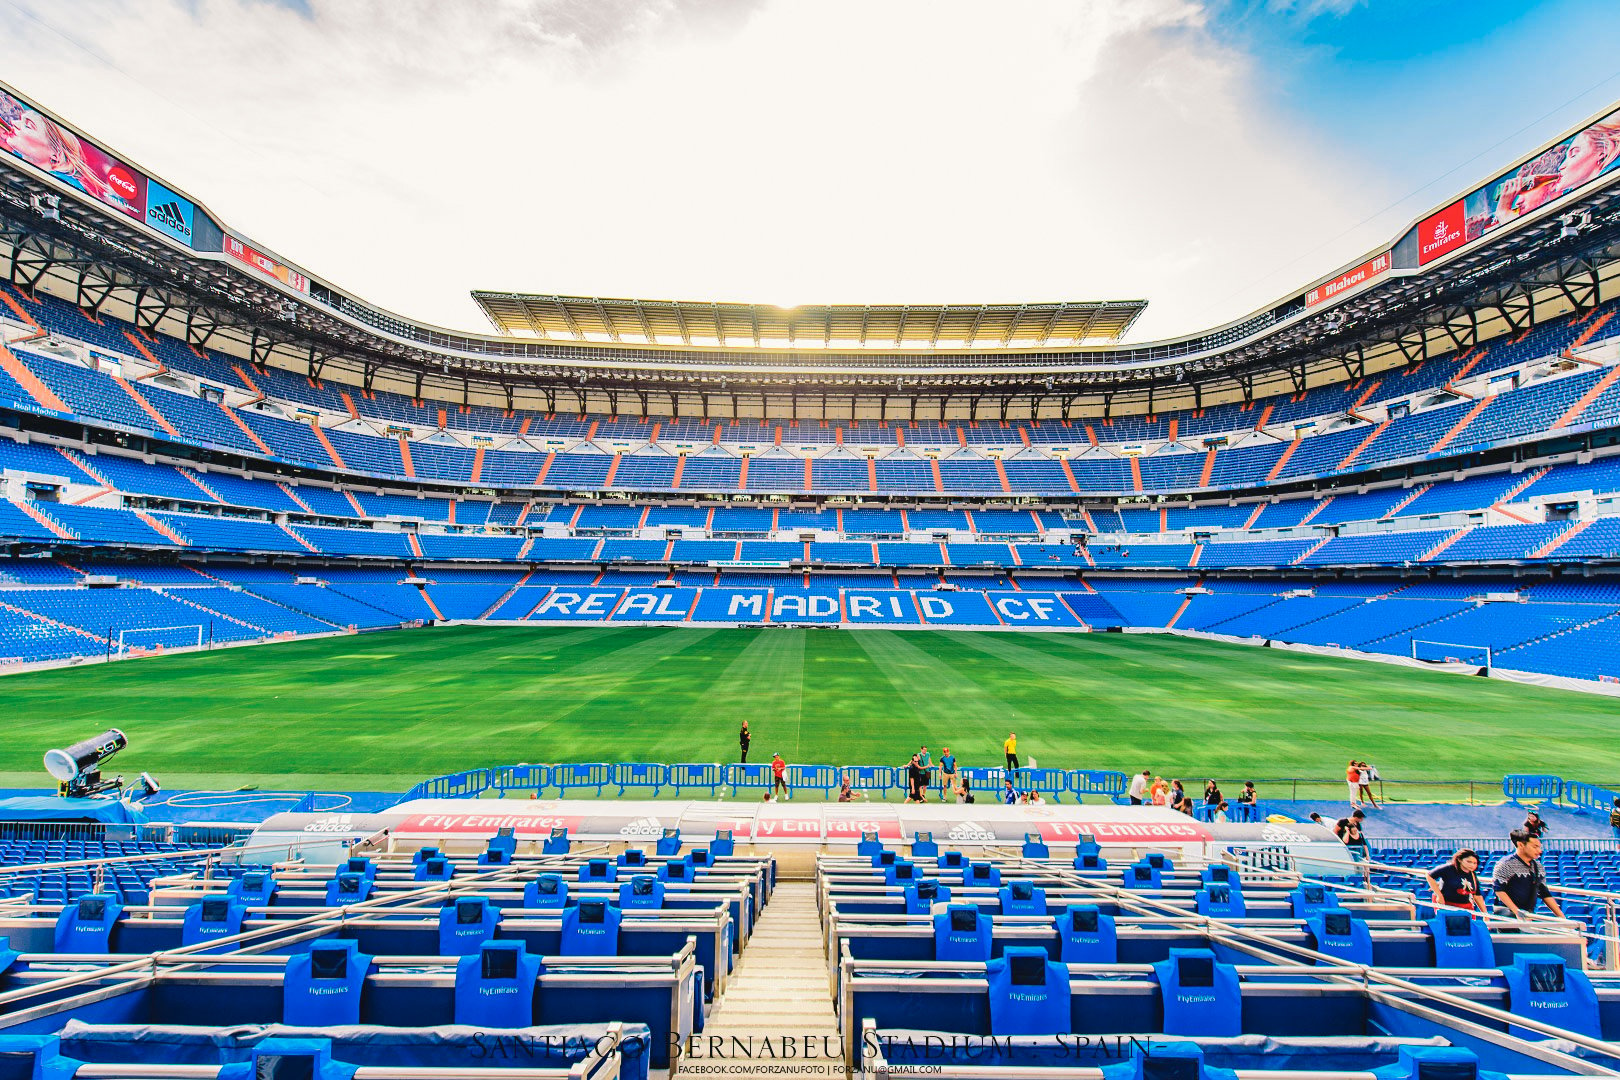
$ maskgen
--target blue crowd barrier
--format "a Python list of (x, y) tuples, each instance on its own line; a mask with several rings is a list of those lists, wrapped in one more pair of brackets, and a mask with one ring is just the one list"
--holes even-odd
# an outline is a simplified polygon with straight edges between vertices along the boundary
[(525, 765), (497, 766), (488, 770), (487, 788), (497, 791), (501, 797), (512, 791), (530, 791), (540, 794), (551, 782), (552, 767), (545, 765)]
[(614, 766), (614, 781), (619, 787), (619, 796), (625, 795), (628, 788), (652, 788), (651, 795), (656, 796), (662, 788), (669, 784), (669, 768), (661, 764), (637, 763), (622, 763)]
[(1563, 791), (1564, 783), (1561, 777), (1541, 774), (1511, 774), (1504, 777), (1502, 787), (1504, 795), (1512, 802), (1517, 804), (1522, 800), (1541, 801), (1558, 799)]
[(714, 764), (681, 763), (668, 766), (668, 783), (678, 794), (689, 788), (704, 788), (712, 795), (717, 794), (720, 788), (726, 784), (726, 765)]
[(734, 788), (763, 788), (768, 789), (773, 786), (773, 776), (771, 766), (767, 763), (750, 763), (748, 764), (733, 764), (727, 767), (727, 784)]
[(1070, 770), (1067, 774), (1069, 783), (1067, 790), (1077, 796), (1096, 795), (1116, 798), (1124, 796), (1128, 787), (1128, 778), (1124, 773), (1115, 771), (1085, 770)]
[(1605, 818), (1614, 807), (1615, 800), (1620, 797), (1620, 792), (1590, 784), (1578, 782), (1565, 782), (1563, 786), (1563, 800), (1577, 812), (1593, 812)]
[(1050, 796), (1054, 802), (1059, 801), (1061, 795), (1069, 791), (1069, 773), (1063, 770), (1036, 768), (1022, 768), (1012, 772), (1014, 788), (1021, 793), (1036, 791), (1046, 796)]
[(476, 797), (489, 788), (489, 769), (478, 769), (443, 775), (419, 783), (406, 794), (406, 799)]
[(552, 767), (550, 783), (559, 789), (559, 794), (566, 794), (570, 789), (593, 788), (599, 796), (607, 785), (614, 782), (614, 766), (604, 763), (580, 763), (578, 764), (560, 764)]
[(840, 771), (850, 777), (852, 790), (883, 793), (903, 790), (905, 786), (904, 771), (898, 767), (884, 766), (847, 766)]
[(786, 779), (790, 788), (794, 790), (808, 789), (830, 794), (839, 788), (839, 769), (829, 765), (794, 765), (787, 768)]

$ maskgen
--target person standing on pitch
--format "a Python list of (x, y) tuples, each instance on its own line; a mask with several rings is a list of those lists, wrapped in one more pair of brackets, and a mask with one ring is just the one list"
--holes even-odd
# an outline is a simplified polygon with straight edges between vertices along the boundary
[(940, 792), (942, 802), (948, 801), (953, 796), (956, 786), (956, 760), (949, 746), (942, 746), (942, 755), (939, 762), (940, 770), (939, 780)]
[(791, 799), (791, 792), (785, 782), (785, 762), (779, 753), (773, 753), (771, 764), (773, 779), (772, 795), (780, 792)]
[(1016, 733), (1010, 732), (1004, 743), (1004, 750), (1006, 761), (1006, 768), (1010, 770), (1016, 770), (1020, 768), (1019, 760), (1017, 754), (1017, 738)]
[(746, 764), (747, 762), (748, 754), (751, 742), (751, 736), (748, 726), (747, 721), (743, 719), (738, 736), (740, 751), (740, 762)]
[(928, 748), (925, 744), (920, 747), (917, 757), (922, 770), (923, 780), (922, 788), (919, 793), (921, 797), (919, 801), (926, 801), (926, 792), (932, 787), (932, 760)]
[(1145, 769), (1139, 774), (1133, 778), (1129, 786), (1128, 795), (1131, 805), (1143, 805), (1146, 800), (1151, 777), (1151, 770)]

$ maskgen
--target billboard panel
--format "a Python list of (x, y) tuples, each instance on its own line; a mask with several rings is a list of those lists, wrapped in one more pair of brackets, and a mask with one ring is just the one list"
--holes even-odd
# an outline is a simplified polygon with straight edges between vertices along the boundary
[(137, 220), (145, 220), (147, 204), (147, 177), (4, 91), (0, 89), (0, 148)]
[(1458, 201), (1425, 219), (1417, 228), (1418, 252), (1418, 265), (1424, 265), (1462, 246), (1466, 242), (1464, 200)]
[(147, 194), (146, 223), (154, 229), (188, 245), (193, 246), (196, 212), (194, 204), (171, 190), (155, 179), (148, 179)]
[(223, 243), (223, 250), (227, 255), (268, 276), (273, 277), (299, 292), (309, 293), (309, 280), (304, 274), (264, 254), (234, 235), (226, 232)]
[(1391, 253), (1386, 251), (1329, 281), (1315, 287), (1307, 292), (1305, 300), (1307, 309), (1336, 298), (1383, 274), (1391, 268)]
[(1516, 219), (1549, 204), (1620, 167), (1620, 108), (1466, 197), (1467, 240), (1472, 241)]

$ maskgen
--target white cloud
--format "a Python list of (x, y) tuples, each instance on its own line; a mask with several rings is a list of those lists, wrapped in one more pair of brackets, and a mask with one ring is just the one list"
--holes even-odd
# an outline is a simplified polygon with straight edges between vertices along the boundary
[(8, 82), (196, 196), (252, 239), (375, 303), (443, 325), (481, 327), (468, 288), (777, 302), (1002, 301), (1142, 297), (1154, 302), (1134, 338), (1189, 331), (1244, 314), (1361, 252), (1388, 233), (1353, 226), (1389, 192), (1308, 132), (1284, 128), (1255, 96), (1254, 60), (1218, 43), (1195, 0), (874, 3), (776, 0), (551, 0), (537, 3), (405, 0), (310, 0), (309, 9), (247, 1), (20, 0), (37, 19), (0, 7)]

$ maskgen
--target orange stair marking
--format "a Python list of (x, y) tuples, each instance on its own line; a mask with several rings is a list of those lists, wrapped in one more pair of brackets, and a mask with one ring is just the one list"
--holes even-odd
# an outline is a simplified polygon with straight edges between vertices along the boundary
[(1078, 493), (1080, 489), (1069, 462), (1068, 458), (1060, 458), (1059, 462), (1067, 482), (1072, 492)]
[(409, 445), (405, 437), (401, 436), (398, 440), (404, 475), (410, 478), (415, 478), (414, 465)]
[(1133, 491), (1140, 493), (1143, 489), (1140, 466), (1138, 457), (1134, 456), (1129, 458), (1130, 470), (1132, 478)]
[(251, 377), (243, 368), (240, 364), (232, 364), (232, 369), (238, 376), (246, 387), (260, 399), (265, 397), (264, 393), (259, 389), (254, 381)]
[(1218, 447), (1211, 446), (1207, 451), (1205, 460), (1202, 466), (1199, 482), (1199, 487), (1208, 487), (1214, 466)]
[(310, 427), (317, 438), (336, 466), (340, 469), (346, 469), (346, 465), (325, 433), (318, 423), (311, 422)]
[(739, 474), (738, 491), (742, 491), (746, 489), (746, 483), (749, 467), (750, 457), (745, 455), (741, 459)]
[(943, 492), (942, 477), (938, 459), (933, 457), (930, 461), (933, 485), (936, 492)]
[(272, 450), (245, 422), (235, 411), (222, 402), (217, 402), (218, 406), (236, 425), (250, 441), (268, 456), (276, 456)]
[(809, 492), (812, 488), (812, 467), (813, 459), (806, 458), (804, 462), (804, 491)]
[(869, 491), (874, 493), (878, 491), (877, 479), (874, 458), (867, 458), (868, 470), (868, 483)]
[(536, 487), (543, 484), (547, 473), (553, 462), (555, 455), (555, 451), (548, 452), (536, 477), (535, 482)]
[(1559, 418), (1553, 425), (1553, 429), (1563, 428), (1574, 422), (1594, 402), (1620, 377), (1620, 363), (1613, 367)]
[(622, 454), (616, 452), (611, 460), (609, 469), (603, 482), (603, 487), (611, 487), (622, 460)]
[(51, 411), (69, 413), (74, 411), (30, 369), (8, 349), (0, 345), (0, 368), (27, 391), (44, 408)]
[(671, 485), (672, 489), (679, 489), (686, 460), (685, 453), (677, 455), (676, 465)]
[(348, 391), (341, 391), (340, 396), (346, 408), (352, 419), (360, 419), (360, 416)]
[(994, 459), (999, 482), (1003, 492), (1007, 493), (1011, 493), (1010, 483), (1001, 458)]
[(482, 445), (478, 445), (475, 449), (475, 453), (470, 478), (471, 482), (476, 483), (480, 480), (486, 448)]
[(137, 389), (121, 376), (113, 376), (113, 381), (153, 419), (163, 430), (177, 438), (181, 437), (178, 431)]
[(1301, 437), (1295, 436), (1268, 472), (1266, 478), (1268, 482), (1274, 480), (1281, 472), (1302, 441)]
[(1461, 419), (1429, 449), (1429, 453), (1438, 453), (1453, 441), (1495, 398), (1495, 394), (1490, 394), (1475, 402)]
[(1379, 424), (1339, 463), (1338, 469), (1342, 470), (1348, 468), (1355, 460), (1392, 422), (1392, 418), (1387, 418)]
[(1264, 428), (1268, 422), (1274, 407), (1274, 403), (1268, 403), (1264, 407), (1254, 426), (1256, 430)]

